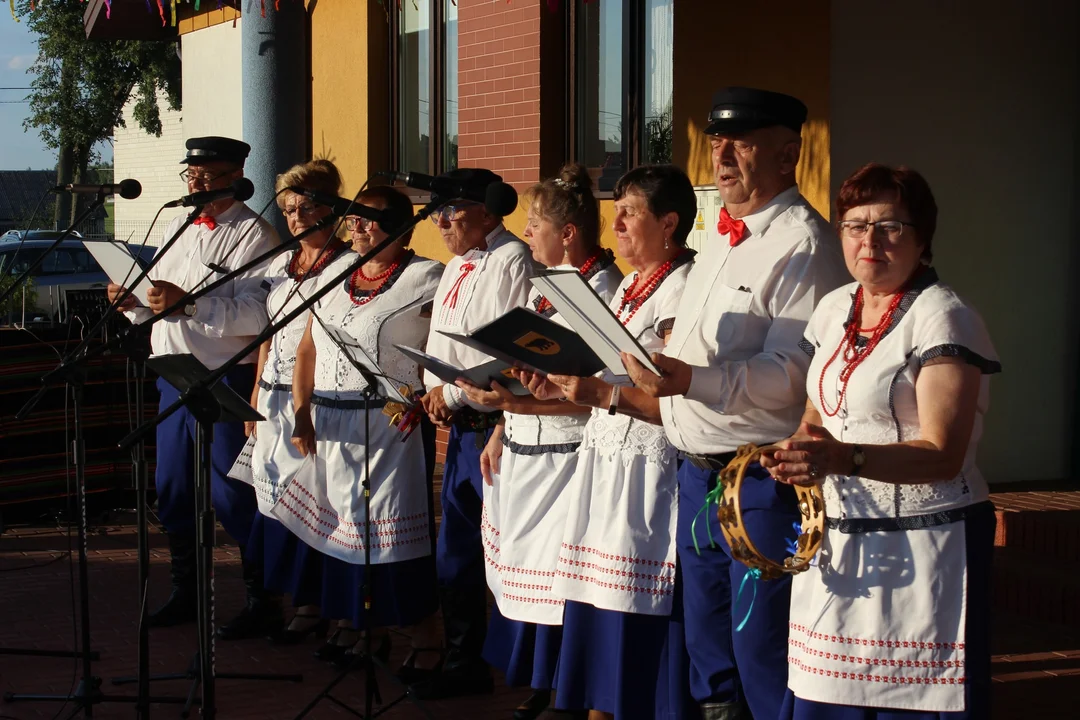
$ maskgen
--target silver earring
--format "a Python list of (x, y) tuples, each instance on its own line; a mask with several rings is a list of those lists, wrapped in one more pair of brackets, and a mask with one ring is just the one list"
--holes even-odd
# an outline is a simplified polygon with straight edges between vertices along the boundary
[(667, 237), (665, 237), (665, 241), (664, 248), (665, 250), (669, 249), (669, 238)]

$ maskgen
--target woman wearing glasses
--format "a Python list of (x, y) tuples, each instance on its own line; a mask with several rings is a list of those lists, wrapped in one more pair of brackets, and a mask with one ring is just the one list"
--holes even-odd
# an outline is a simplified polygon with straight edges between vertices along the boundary
[[(267, 588), (289, 594), (297, 610), (288, 625), (270, 637), (274, 643), (295, 644), (311, 633), (327, 629), (319, 609), (321, 559), (276, 519), (272, 513), (287, 481), (298, 470), (303, 457), (290, 442), (294, 426), (292, 384), (298, 345), (307, 324), (308, 312), (303, 313), (261, 346), (257, 364), (257, 383), (251, 397), (251, 403), (267, 420), (246, 425), (247, 433), (254, 438), (251, 456), (251, 470), (260, 513), (256, 517), (247, 551), (262, 555)], [(316, 160), (293, 167), (277, 178), (278, 201), (293, 237), (306, 233), (295, 250), (277, 255), (267, 271), (265, 284), (269, 286), (267, 309), (271, 323), (283, 318), (350, 261), (349, 245), (335, 236), (333, 224), (310, 233), (311, 229), (328, 215), (331, 210), (285, 188), (313, 190), (337, 197), (342, 181), (338, 170), (329, 160)]]
[[(684, 663), (676, 584), (675, 535), (677, 514), (676, 453), (661, 427), (642, 420), (634, 395), (618, 393), (607, 370), (602, 376), (582, 378), (550, 375), (546, 380), (523, 373), (521, 377), (538, 398), (563, 398), (590, 408), (575, 473), (567, 490), (569, 501), (552, 581), (552, 592), (565, 600), (562, 643), (556, 680), (556, 707), (590, 711), (590, 718), (680, 718), (689, 693), (688, 669)], [(684, 247), (697, 215), (697, 201), (688, 176), (672, 165), (639, 166), (619, 179), (615, 188), (614, 230), (619, 254), (635, 270), (621, 282), (609, 307), (646, 352), (661, 352), (667, 342), (694, 253)]]
[[(317, 302), (298, 348), (293, 397), (297, 421), (291, 443), (306, 460), (276, 505), (275, 514), (310, 546), (329, 557), (323, 565), (322, 615), (341, 619), (335, 632), (316, 656), (348, 665), (362, 652), (360, 629), (371, 631), (376, 642), (373, 653), (385, 662), (391, 648), (386, 626), (412, 626), (432, 617), (437, 607), (433, 550), (434, 526), (431, 497), (434, 462), (434, 428), (424, 421), (414, 432), (399, 429), (403, 404), (387, 401), (388, 392), (398, 392), (410, 402), (420, 395), (419, 367), (394, 346), (422, 346), (428, 333), (431, 302), (444, 267), (409, 250), (409, 231), (355, 271), (347, 281)], [(411, 220), (414, 211), (408, 197), (390, 187), (376, 187), (361, 193), (356, 202), (377, 211), (380, 219), (346, 218), (354, 250), (365, 254)], [(374, 594), (370, 614), (365, 610), (362, 592), (365, 524), (370, 524), (370, 556)], [(415, 652), (401, 672), (409, 682), (424, 670)], [(370, 472), (370, 518), (366, 514), (362, 483)], [(434, 639), (413, 637), (420, 647), (439, 644)], [(350, 358), (350, 353), (365, 360), (363, 373)]]
[[(484, 652), (485, 658), (504, 672), (508, 686), (531, 686), (535, 693), (513, 714), (519, 720), (538, 717), (549, 704), (561, 640), (563, 601), (551, 592), (551, 578), (554, 574), (570, 499), (566, 490), (573, 475), (589, 409), (569, 403), (514, 396), (499, 384), (484, 391), (461, 381), (459, 385), (474, 403), (503, 410), (503, 424), (497, 425), (480, 458), (485, 483), (483, 532), (488, 585), (496, 598)], [(527, 192), (528, 220), (524, 235), (536, 262), (557, 270), (576, 270), (606, 302), (611, 300), (623, 276), (615, 264), (612, 251), (599, 247), (600, 212), (586, 167), (568, 164), (557, 177), (536, 184)], [(553, 306), (534, 287), (526, 307), (565, 325)]]
[(822, 550), (813, 567), (793, 579), (789, 635), (789, 689), (783, 717), (804, 719), (981, 718), (990, 717), (989, 602), (995, 515), (975, 455), (988, 402), (989, 375), (1001, 371), (995, 351), (980, 316), (939, 278), (930, 264), (937, 209), (930, 187), (916, 171), (871, 163), (844, 181), (836, 201), (846, 266), (857, 281), (824, 296), (808, 323), (803, 348), (812, 358), (807, 378), (808, 401), (800, 429), (763, 463), (780, 483), (822, 483), (828, 519)]

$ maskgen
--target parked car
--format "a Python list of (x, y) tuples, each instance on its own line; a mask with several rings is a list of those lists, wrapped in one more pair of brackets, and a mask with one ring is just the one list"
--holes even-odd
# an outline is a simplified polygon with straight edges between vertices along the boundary
[[(97, 290), (104, 292), (109, 279), (86, 248), (86, 243), (111, 241), (83, 238), (77, 233), (73, 233), (55, 249), (46, 255), (41, 265), (33, 271), (32, 276), (36, 298), (32, 306), (23, 306), (18, 292), (10, 305), (12, 311), (4, 314), (14, 320), (31, 323), (65, 323), (69, 320), (68, 294), (74, 291)], [(60, 236), (60, 232), (43, 230), (19, 231), (12, 230), (0, 237), (0, 277), (18, 276), (39, 259)], [(153, 256), (157, 247), (142, 247), (128, 243), (126, 248), (145, 265)]]

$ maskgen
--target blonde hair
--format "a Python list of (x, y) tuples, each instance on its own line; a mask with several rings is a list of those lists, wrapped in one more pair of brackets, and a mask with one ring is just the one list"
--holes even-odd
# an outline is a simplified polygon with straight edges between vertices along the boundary
[(285, 172), (277, 176), (275, 187), (277, 194), (277, 203), (280, 208), (284, 208), (286, 193), (281, 192), (287, 188), (294, 187), (318, 191), (335, 196), (340, 195), (342, 180), (340, 172), (330, 160), (324, 159), (317, 159), (304, 163), (295, 165)]

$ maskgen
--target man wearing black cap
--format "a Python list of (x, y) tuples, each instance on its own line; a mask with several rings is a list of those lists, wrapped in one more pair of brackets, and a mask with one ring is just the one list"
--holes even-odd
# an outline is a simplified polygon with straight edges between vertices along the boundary
[[(486, 636), (487, 589), (481, 533), (482, 481), (479, 457), (501, 414), (471, 401), (460, 388), (425, 372), (428, 391), (422, 403), (434, 423), (451, 427), (442, 483), (442, 520), (437, 545), (436, 559), (447, 652), (441, 673), (410, 687), (421, 700), (492, 691), (493, 685), (490, 669), (480, 656)], [(535, 270), (528, 246), (503, 226), (502, 219), (479, 203), (457, 199), (432, 216), (449, 251), (455, 256), (447, 264), (435, 298), (426, 352), (454, 366), (468, 369), (493, 359), (488, 355), (448, 338), (443, 332), (467, 334), (526, 302)], [(488, 170), (460, 169), (447, 174), (464, 186), (484, 186), (502, 179)]]
[[(132, 322), (143, 321), (279, 243), (272, 226), (239, 201), (228, 198), (208, 203), (151, 272), (155, 287), (147, 291), (144, 306), (130, 297), (123, 306)], [(149, 617), (151, 626), (164, 627), (195, 620), (196, 613), (194, 458), (194, 421), (186, 406), (156, 428), (158, 516), (167, 530), (171, 556), (172, 592), (167, 602)], [(266, 325), (266, 291), (261, 284), (265, 267), (241, 275), (153, 326), (151, 342), (154, 355), (191, 353), (210, 369), (215, 369), (245, 347)], [(226, 475), (246, 441), (243, 423), (216, 423), (214, 430), (211, 490), (217, 518), (244, 551), (257, 507), (253, 488)], [(246, 143), (226, 137), (201, 137), (188, 140), (182, 175), (190, 193), (227, 188), (243, 175), (244, 162), (251, 148)], [(281, 625), (280, 602), (263, 591), (260, 565), (243, 558), (243, 571), (248, 601), (238, 617), (217, 631), (222, 640), (260, 635)], [(224, 376), (224, 381), (245, 399), (252, 393), (255, 357), (254, 353)], [(174, 403), (179, 392), (163, 379), (158, 379), (162, 409)], [(171, 238), (184, 221), (178, 216), (165, 228), (163, 239)], [(109, 297), (114, 298), (124, 289), (110, 284)]]
[[(733, 559), (720, 531), (715, 504), (707, 508), (694, 527), (693, 520), (706, 503), (706, 493), (717, 485), (717, 474), (743, 443), (766, 444), (786, 438), (795, 432), (805, 405), (808, 356), (798, 347), (806, 324), (820, 298), (847, 280), (838, 240), (829, 224), (799, 193), (795, 177), (807, 107), (788, 95), (747, 88), (726, 88), (716, 93), (705, 133), (710, 136), (714, 178), (724, 205), (718, 222), (719, 241), (701, 249), (687, 282), (667, 348), (656, 362), (665, 373), (659, 377), (632, 360), (626, 363), (637, 387), (660, 400), (658, 410), (670, 441), (687, 456), (679, 471), (678, 553), (681, 570), (687, 648), (691, 659), (691, 689), (705, 720), (726, 720), (752, 718), (777, 718), (786, 688), (790, 577), (771, 581), (755, 580), (745, 565)], [(793, 488), (776, 483), (755, 463), (743, 485), (741, 500), (745, 528), (760, 550), (777, 559), (784, 557), (798, 517)], [(711, 547), (705, 522), (719, 543)]]

